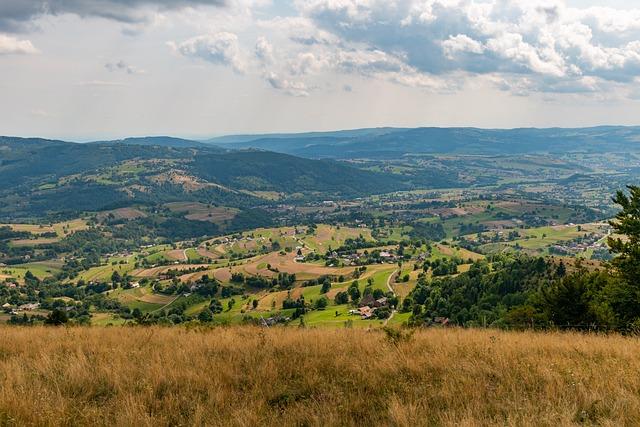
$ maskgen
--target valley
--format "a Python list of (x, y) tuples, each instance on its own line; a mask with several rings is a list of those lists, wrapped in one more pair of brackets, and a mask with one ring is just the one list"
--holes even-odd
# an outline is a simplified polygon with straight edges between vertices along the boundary
[[(0, 199), (5, 202), (0, 209), (0, 300), (3, 312), (0, 320), (16, 324), (48, 321), (54, 311), (73, 323), (97, 325), (210, 323), (374, 328), (423, 324), (488, 325), (521, 328), (518, 310), (532, 306), (541, 327), (551, 321), (535, 296), (550, 283), (576, 271), (601, 271), (612, 258), (607, 240), (615, 234), (608, 222), (617, 213), (611, 195), (628, 182), (640, 180), (639, 173), (627, 156), (569, 149), (556, 154), (543, 146), (530, 146), (523, 153), (462, 144), (469, 153), (443, 149), (437, 141), (429, 154), (404, 147), (402, 152), (379, 157), (375, 150), (336, 160), (299, 157), (260, 150), (262, 143), (224, 141), (221, 145), (170, 138), (139, 138), (82, 144), (34, 139), (2, 138), (0, 143), (6, 155), (0, 165)], [(521, 284), (508, 290), (486, 289), (486, 297), (448, 295), (440, 302), (435, 296), (469, 280), (488, 280), (492, 275)], [(320, 136), (312, 134), (309, 141), (279, 137), (267, 147), (287, 151), (289, 146), (310, 146)], [(362, 130), (353, 143), (368, 147), (374, 140), (405, 131), (370, 131)], [(67, 162), (68, 156), (79, 157), (81, 162)]]

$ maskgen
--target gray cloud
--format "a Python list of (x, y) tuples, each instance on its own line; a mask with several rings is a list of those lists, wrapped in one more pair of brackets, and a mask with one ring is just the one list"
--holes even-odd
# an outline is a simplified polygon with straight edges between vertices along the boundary
[(138, 74), (143, 74), (146, 72), (140, 69), (121, 60), (114, 63), (109, 63), (105, 64), (105, 67), (108, 71), (113, 72), (121, 71), (131, 75)]
[(147, 15), (141, 9), (145, 7), (150, 7), (160, 10), (169, 10), (202, 5), (222, 6), (226, 5), (226, 0), (0, 0), (0, 31), (11, 32), (19, 32), (31, 28), (34, 20), (41, 16), (48, 15), (74, 14), (83, 17), (98, 17), (126, 23), (139, 23), (147, 20)]
[(432, 78), (445, 78), (453, 72), (488, 75), (527, 76), (516, 84), (520, 89), (525, 81), (535, 91), (582, 93), (605, 89), (607, 85), (632, 82), (640, 73), (640, 10), (622, 11), (605, 7), (580, 9), (567, 7), (561, 0), (491, 0), (487, 1), (461, 0), (311, 0), (300, 4), (301, 12), (321, 30), (333, 34), (348, 48), (350, 58), (340, 61), (343, 70), (366, 74), (383, 71), (396, 73), (399, 78), (408, 70), (412, 73), (421, 73)]

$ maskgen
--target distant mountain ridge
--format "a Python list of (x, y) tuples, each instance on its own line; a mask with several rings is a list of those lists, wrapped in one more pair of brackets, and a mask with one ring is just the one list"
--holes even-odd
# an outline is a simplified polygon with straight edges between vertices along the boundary
[(102, 144), (119, 144), (148, 146), (158, 146), (178, 148), (203, 148), (207, 146), (207, 144), (202, 142), (186, 139), (167, 136), (147, 136), (143, 137), (131, 137), (118, 140), (97, 141), (89, 143)]
[(300, 134), (246, 135), (215, 138), (206, 142), (230, 148), (254, 148), (285, 153), (308, 158), (361, 158), (394, 157), (409, 154), (507, 155), (543, 153), (559, 154), (573, 152), (602, 153), (613, 152), (640, 151), (640, 127), (610, 126), (600, 126), (585, 128), (537, 128), (491, 129), (456, 127), (447, 128), (429, 127), (408, 129), (404, 128), (377, 128), (349, 131), (304, 133)]

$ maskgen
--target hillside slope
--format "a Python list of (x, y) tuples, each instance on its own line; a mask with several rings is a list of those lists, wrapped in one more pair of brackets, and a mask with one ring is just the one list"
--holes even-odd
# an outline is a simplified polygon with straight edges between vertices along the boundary
[(152, 328), (15, 328), (2, 327), (0, 346), (0, 388), (11, 392), (0, 393), (0, 419), (4, 424), (27, 425), (49, 425), (54, 419), (64, 424), (101, 426), (150, 425), (286, 425), (503, 426), (636, 425), (640, 417), (639, 342), (632, 338), (570, 334), (507, 333), (491, 330), (430, 329), (417, 331), (411, 340), (394, 344), (382, 332), (353, 329), (330, 330), (287, 328), (218, 328), (214, 329)]
[(230, 151), (202, 144), (194, 146), (180, 140), (162, 138), (127, 141), (80, 144), (61, 141), (0, 137), (0, 216), (7, 218), (35, 216), (72, 211), (94, 211), (137, 203), (156, 204), (171, 201), (196, 201), (236, 207), (250, 207), (266, 203), (256, 192), (276, 192), (282, 198), (294, 197), (307, 200), (360, 196), (397, 190), (407, 187), (398, 177), (383, 173), (361, 170), (342, 162), (310, 160), (277, 153), (251, 150), (247, 151)]

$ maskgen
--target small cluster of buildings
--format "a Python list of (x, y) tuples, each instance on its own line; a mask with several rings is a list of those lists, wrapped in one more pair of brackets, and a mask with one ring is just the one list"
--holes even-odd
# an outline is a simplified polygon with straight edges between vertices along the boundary
[(354, 315), (359, 315), (363, 319), (371, 319), (379, 308), (388, 306), (388, 300), (385, 296), (378, 299), (373, 298), (370, 294), (361, 299), (358, 309), (349, 310), (349, 314)]
[(583, 237), (569, 241), (555, 244), (549, 248), (550, 253), (553, 253), (563, 255), (574, 255), (582, 253), (588, 250), (596, 250), (609, 249), (603, 238), (604, 236), (594, 233), (592, 233)]
[[(356, 252), (345, 254), (339, 254), (335, 251), (327, 254), (326, 256), (329, 260), (340, 261), (347, 266), (354, 266), (377, 261), (381, 263), (390, 263), (392, 264), (397, 262), (399, 258), (398, 256), (388, 251), (382, 251), (376, 256), (373, 254), (367, 254)], [(366, 262), (362, 262), (363, 259)]]
[(29, 303), (20, 305), (16, 307), (8, 303), (6, 303), (1, 306), (2, 310), (9, 314), (16, 315), (22, 312), (24, 312), (36, 310), (40, 307), (40, 303)]

